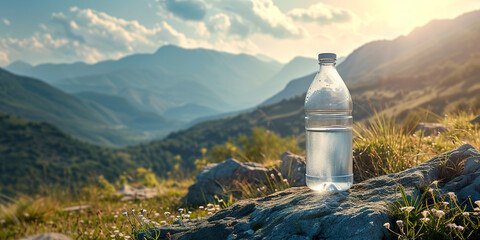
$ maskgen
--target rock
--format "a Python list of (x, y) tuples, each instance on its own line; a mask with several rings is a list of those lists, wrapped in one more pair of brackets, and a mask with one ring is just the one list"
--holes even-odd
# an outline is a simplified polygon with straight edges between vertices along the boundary
[(196, 179), (196, 183), (189, 187), (188, 194), (184, 197), (183, 202), (187, 204), (196, 206), (206, 204), (213, 201), (216, 194), (219, 198), (228, 199), (230, 193), (234, 195), (234, 197), (239, 198), (242, 194), (238, 186), (245, 183), (251, 184), (253, 186), (259, 185), (263, 183), (272, 170), (270, 170), (257, 163), (242, 163), (234, 159), (229, 159), (217, 164), (208, 164), (198, 175)]
[(45, 234), (40, 234), (26, 237), (21, 239), (22, 240), (73, 240), (73, 239), (69, 237), (59, 233), (43, 233)]
[(135, 188), (131, 186), (127, 185), (125, 185), (116, 191), (115, 194), (116, 195), (122, 196), (121, 200), (123, 201), (136, 200), (142, 200), (152, 198), (158, 195), (158, 188), (153, 188), (141, 187)]
[(62, 209), (63, 211), (74, 212), (79, 212), (79, 211), (93, 207), (93, 205), (91, 204), (83, 204), (85, 205), (81, 205), (68, 207)]
[(475, 124), (480, 124), (480, 115), (478, 116), (474, 119), (470, 121), (470, 123)]
[(423, 131), (424, 132), (424, 136), (429, 136), (438, 134), (444, 132), (445, 132), (449, 129), (444, 125), (439, 123), (427, 123), (421, 122), (423, 123), (419, 123), (415, 130), (415, 132), (419, 131)]
[(304, 157), (300, 156), (294, 154), (289, 152), (286, 152), (281, 155), (281, 162), (279, 170), (283, 177), (287, 179), (292, 187), (306, 186), (306, 181), (305, 177), (306, 171), (306, 162)]
[[(420, 195), (420, 188), (424, 189), (429, 184), (435, 180), (439, 180), (438, 188), (442, 191), (453, 191), (457, 194), (461, 203), (468, 195), (472, 195), (472, 201), (480, 199), (480, 192), (478, 188), (480, 181), (480, 152), (470, 145), (466, 144), (456, 149), (438, 156), (430, 160), (402, 172), (378, 177), (354, 184), (350, 190), (345, 192), (320, 193), (312, 191), (305, 187), (294, 187), (261, 198), (242, 200), (223, 210), (205, 220), (194, 220), (186, 222), (182, 225), (165, 225), (157, 228), (161, 231), (161, 237), (170, 232), (172, 239), (186, 240), (191, 239), (352, 239), (363, 240), (388, 239), (393, 237), (382, 224), (389, 222), (393, 225), (395, 221), (387, 215), (387, 205), (400, 197), (398, 193), (398, 184), (403, 185), (407, 194)], [(446, 171), (447, 166), (461, 166), (464, 162), (466, 167), (461, 171)]]

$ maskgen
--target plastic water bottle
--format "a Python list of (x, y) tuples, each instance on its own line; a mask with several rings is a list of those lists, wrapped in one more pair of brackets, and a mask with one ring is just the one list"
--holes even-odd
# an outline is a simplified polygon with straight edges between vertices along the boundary
[(352, 139), (352, 99), (347, 87), (335, 68), (336, 54), (332, 53), (320, 53), (318, 57), (320, 68), (309, 88), (306, 95), (305, 102), (306, 153), (306, 183), (309, 188), (319, 191), (344, 191), (349, 189), (353, 182)]

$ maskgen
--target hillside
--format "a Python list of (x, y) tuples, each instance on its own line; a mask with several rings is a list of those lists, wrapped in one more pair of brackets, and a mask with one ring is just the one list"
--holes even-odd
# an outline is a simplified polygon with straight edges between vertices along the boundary
[[(474, 103), (480, 87), (479, 64), (480, 48), (477, 44), (480, 40), (480, 11), (475, 11), (463, 15), (451, 20), (435, 20), (422, 27), (418, 27), (408, 35), (399, 37), (393, 40), (376, 41), (363, 45), (347, 57), (345, 61), (338, 66), (338, 70), (351, 90), (352, 96), (358, 102), (362, 109), (357, 109), (363, 112), (362, 117), (366, 117), (371, 112), (371, 108), (383, 109), (390, 114), (394, 114), (404, 117), (413, 109), (421, 107), (430, 109), (437, 113), (452, 109), (459, 104), (470, 105)], [(314, 75), (309, 75), (292, 81), (281, 91), (265, 102), (272, 103), (301, 94), (306, 92)]]
[[(152, 116), (147, 114), (138, 114), (134, 120), (132, 116), (128, 118), (124, 117), (127, 112), (120, 113), (119, 111), (101, 105), (91, 101), (86, 101), (63, 92), (39, 80), (15, 75), (0, 69), (0, 110), (12, 114), (39, 121), (44, 121), (53, 124), (66, 132), (82, 139), (104, 145), (113, 146), (132, 144), (147, 139), (150, 137), (136, 126), (147, 121), (157, 121), (153, 127), (157, 132), (173, 125), (164, 119), (157, 116), (152, 119)], [(146, 119), (141, 119), (143, 115)]]
[(82, 183), (93, 182), (100, 173), (107, 178), (112, 179), (129, 167), (135, 167), (134, 163), (114, 155), (112, 151), (88, 144), (71, 137), (49, 124), (36, 122), (0, 112), (0, 158), (0, 193), (9, 194), (27, 193), (32, 194), (35, 188), (39, 192), (53, 185), (61, 187), (72, 186)]
[[(6, 67), (16, 73), (34, 77), (44, 80), (68, 92), (73, 93), (83, 91), (94, 91), (102, 93), (124, 96), (132, 102), (141, 105), (147, 110), (162, 114), (166, 109), (193, 103), (225, 112), (254, 106), (277, 90), (262, 89), (258, 88), (280, 70), (283, 64), (273, 61), (265, 62), (253, 56), (242, 54), (232, 54), (206, 49), (185, 49), (169, 45), (160, 48), (153, 54), (135, 54), (116, 60), (103, 61), (92, 65), (82, 63), (66, 64), (42, 64), (28, 68), (24, 66), (18, 67), (19, 63)], [(187, 93), (181, 93), (186, 87)]]

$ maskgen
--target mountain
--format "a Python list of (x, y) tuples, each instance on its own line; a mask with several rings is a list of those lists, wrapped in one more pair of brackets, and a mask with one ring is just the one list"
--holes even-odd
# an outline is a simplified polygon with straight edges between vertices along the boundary
[[(185, 49), (171, 45), (160, 47), (154, 54), (136, 54), (119, 59), (100, 62), (92, 65), (83, 63), (63, 64), (42, 64), (20, 71), (10, 66), (6, 68), (20, 74), (35, 77), (47, 81), (60, 88), (71, 93), (82, 91), (93, 91), (118, 95), (122, 92), (127, 92), (131, 90), (122, 85), (127, 82), (132, 86), (139, 82), (144, 84), (133, 92), (143, 92), (139, 98), (154, 98), (159, 100), (156, 109), (151, 107), (149, 102), (142, 106), (149, 110), (162, 114), (157, 109), (167, 109), (171, 107), (178, 107), (190, 103), (199, 104), (204, 107), (208, 107), (225, 112), (236, 110), (256, 105), (270, 95), (265, 92), (269, 90), (258, 88), (278, 71), (283, 65), (275, 61), (265, 62), (253, 56), (242, 54), (234, 54), (204, 49)], [(176, 88), (175, 92), (179, 93), (190, 85), (194, 88), (203, 85), (196, 92), (203, 95), (192, 99), (185, 98), (183, 102), (177, 104), (176, 100), (168, 101), (169, 97), (165, 95), (173, 90), (167, 86), (172, 86)], [(202, 102), (210, 102), (213, 97), (212, 92), (220, 98), (208, 104)], [(149, 72), (150, 76), (138, 75), (138, 71), (145, 71)], [(185, 84), (172, 85), (181, 82), (193, 82), (198, 85)], [(89, 85), (89, 89), (79, 88), (85, 82)], [(169, 83), (163, 88), (158, 89), (159, 83)], [(99, 84), (97, 89), (95, 84), (98, 80)], [(227, 103), (222, 106), (218, 103)], [(136, 71), (129, 74), (128, 71)], [(205, 96), (210, 98), (204, 100)]]
[[(476, 81), (467, 79), (478, 79), (474, 76), (480, 50), (476, 43), (479, 39), (480, 10), (462, 15), (452, 20), (434, 20), (422, 27), (415, 28), (408, 36), (401, 36), (393, 40), (385, 40), (370, 42), (353, 51), (338, 67), (338, 71), (351, 90), (353, 96), (354, 91), (358, 100), (365, 103), (365, 112), (369, 107), (367, 102), (371, 102), (376, 108), (392, 108), (390, 112), (394, 112), (394, 106), (406, 102), (398, 100), (413, 99), (408, 104), (395, 110), (405, 112), (414, 107), (429, 107), (440, 113), (446, 105), (466, 101), (467, 95), (461, 96), (462, 86), (468, 82), (476, 86)], [(269, 104), (298, 95), (305, 93), (314, 77), (314, 73), (292, 81), (281, 91), (263, 103)], [(446, 93), (446, 86), (450, 87), (448, 96), (436, 97)], [(474, 88), (469, 90), (469, 95), (473, 94)], [(448, 75), (457, 75), (456, 77), (450, 76), (448, 81)], [(423, 91), (430, 93), (425, 95)]]
[(164, 112), (164, 115), (169, 117), (171, 119), (177, 119), (185, 121), (191, 121), (196, 119), (214, 115), (219, 114), (217, 110), (199, 105), (195, 104), (187, 104), (182, 106), (174, 108), (171, 108)]
[(182, 76), (182, 73), (173, 74), (166, 70), (159, 68), (154, 71), (146, 69), (132, 69), (124, 68), (109, 73), (73, 78), (68, 78), (54, 84), (55, 86), (67, 92), (71, 93), (88, 91), (110, 95), (119, 96), (126, 99), (140, 109), (157, 113), (162, 114), (167, 110), (171, 108), (176, 108), (189, 103), (194, 103), (200, 106), (211, 106), (211, 108), (224, 110), (232, 107), (227, 104), (214, 92), (200, 83), (189, 80), (188, 76)]
[[(80, 138), (86, 140), (104, 145), (115, 146), (137, 143), (150, 138), (149, 134), (128, 127), (139, 123), (132, 123), (136, 121), (148, 121), (140, 118), (133, 120), (120, 115), (119, 112), (111, 108), (103, 106), (92, 101), (86, 101), (61, 91), (39, 80), (15, 75), (4, 70), (0, 69), (0, 110), (12, 114), (24, 117), (29, 119), (48, 122), (71, 134)], [(165, 119), (158, 117), (153, 117), (153, 119), (160, 121), (156, 126), (156, 131), (171, 127)], [(152, 116), (146, 118), (152, 121)], [(127, 112), (121, 114), (130, 114)], [(164, 126), (161, 129), (159, 125)]]
[[(275, 90), (275, 92), (270, 92), (270, 96), (276, 92), (280, 91), (287, 83), (293, 79), (298, 78), (303, 76), (307, 73), (312, 73), (318, 71), (318, 61), (312, 58), (296, 57), (283, 66), (282, 69), (273, 76), (269, 81), (264, 83), (262, 87), (264, 89), (268, 89)], [(261, 104), (268, 104), (268, 102), (265, 102)]]

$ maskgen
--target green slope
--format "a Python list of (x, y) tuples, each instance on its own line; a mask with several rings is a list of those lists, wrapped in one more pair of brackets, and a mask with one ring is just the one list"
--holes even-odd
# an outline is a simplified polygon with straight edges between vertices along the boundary
[(86, 101), (63, 92), (41, 81), (34, 79), (15, 75), (0, 69), (0, 110), (12, 114), (24, 117), (29, 119), (48, 122), (77, 137), (100, 144), (110, 146), (115, 146), (133, 144), (146, 139), (143, 132), (133, 129), (128, 128), (115, 113), (100, 105), (93, 102)]

